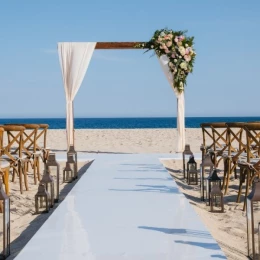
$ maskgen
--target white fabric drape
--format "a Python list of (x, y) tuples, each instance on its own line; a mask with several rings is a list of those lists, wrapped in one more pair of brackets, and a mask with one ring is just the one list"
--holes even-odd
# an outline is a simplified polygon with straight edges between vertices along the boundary
[(169, 60), (167, 56), (165, 55), (161, 55), (163, 56), (158, 57), (162, 68), (170, 85), (172, 88), (177, 98), (177, 141), (176, 152), (183, 152), (185, 145), (185, 107), (184, 92), (180, 93), (173, 86), (173, 75), (170, 71), (168, 65)]
[(86, 72), (97, 42), (78, 43), (68, 42), (63, 43), (58, 43), (58, 50), (60, 62), (62, 73), (63, 81), (66, 97), (66, 119), (67, 139), (67, 143), (68, 147), (74, 144), (74, 120), (73, 105), (73, 101), (79, 89), (84, 78)]

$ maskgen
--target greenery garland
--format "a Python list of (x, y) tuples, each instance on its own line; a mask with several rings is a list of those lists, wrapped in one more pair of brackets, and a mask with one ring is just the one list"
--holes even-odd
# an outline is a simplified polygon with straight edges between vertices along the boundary
[(175, 31), (166, 29), (156, 30), (151, 40), (150, 41), (134, 46), (137, 48), (141, 48), (150, 50), (154, 50), (156, 54), (160, 57), (162, 55), (167, 55), (169, 62), (168, 64), (170, 72), (172, 73), (174, 78), (173, 87), (177, 89), (179, 93), (183, 92), (186, 84), (186, 79), (189, 73), (193, 72), (193, 65), (195, 60), (196, 54), (193, 48), (193, 43), (194, 37), (188, 37), (185, 35), (186, 31)]

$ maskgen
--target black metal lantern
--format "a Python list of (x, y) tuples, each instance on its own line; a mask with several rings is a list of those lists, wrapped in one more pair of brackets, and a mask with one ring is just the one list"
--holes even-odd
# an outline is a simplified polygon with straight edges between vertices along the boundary
[(73, 181), (74, 175), (74, 171), (72, 170), (69, 162), (66, 162), (66, 165), (63, 171), (63, 182), (66, 183), (71, 183)]
[(54, 202), (58, 202), (59, 200), (59, 180), (60, 166), (56, 159), (55, 153), (50, 153), (47, 160), (45, 165), (48, 170), (52, 175), (56, 175), (56, 185), (54, 185)]
[(186, 170), (185, 168), (186, 160), (185, 160), (187, 155), (192, 156), (193, 156), (193, 154), (190, 149), (190, 145), (185, 145), (185, 148), (183, 152), (183, 175), (184, 179), (187, 178), (186, 175)]
[(198, 184), (198, 180), (197, 165), (196, 161), (194, 160), (194, 156), (191, 155), (189, 161), (187, 163), (187, 176), (188, 184), (191, 185), (196, 185)]
[(46, 192), (47, 191), (50, 195), (50, 201), (49, 201), (51, 209), (54, 205), (54, 182), (52, 176), (51, 176), (49, 171), (47, 167), (44, 171), (43, 176), (41, 182), (41, 183), (45, 185)]
[[(69, 151), (67, 153), (67, 161), (71, 163), (74, 161), (73, 172), (74, 170), (74, 178), (77, 179), (78, 177), (78, 170), (77, 157), (77, 153), (74, 148), (74, 146), (70, 146), (69, 149)], [(72, 156), (72, 158), (69, 157)]]
[(202, 160), (202, 163), (200, 165), (200, 186), (201, 200), (203, 201), (205, 200), (206, 184), (205, 171), (207, 167), (208, 169), (210, 174), (213, 170), (214, 165), (211, 159), (210, 155), (206, 155)]
[(210, 211), (216, 213), (223, 213), (224, 211), (224, 206), (223, 193), (222, 193), (220, 188), (219, 185), (213, 185), (212, 190), (211, 188), (210, 200), (211, 198), (210, 207)]
[(0, 245), (0, 259), (6, 259), (10, 254), (10, 200), (9, 198), (4, 191), (2, 186), (2, 182), (0, 179), (0, 233), (2, 233), (2, 237)]
[(207, 180), (206, 197), (210, 206), (211, 198), (211, 192), (213, 185), (218, 185), (221, 190), (221, 180), (218, 176), (217, 174), (217, 170), (215, 168), (212, 173), (208, 176)]
[[(36, 214), (43, 213), (48, 213), (50, 208), (50, 202), (51, 198), (49, 193), (46, 191), (45, 186), (43, 183), (40, 183), (38, 189), (38, 190), (35, 196), (35, 210)], [(41, 209), (43, 210), (40, 210)]]
[(259, 211), (254, 210), (254, 206), (260, 201), (260, 180), (257, 180), (259, 181), (253, 183), (253, 187), (251, 193), (248, 195), (247, 200), (246, 206), (247, 210), (247, 237), (248, 253), (248, 257), (251, 259), (255, 260), (255, 259), (259, 260), (260, 258), (260, 245), (259, 228), (260, 216)]

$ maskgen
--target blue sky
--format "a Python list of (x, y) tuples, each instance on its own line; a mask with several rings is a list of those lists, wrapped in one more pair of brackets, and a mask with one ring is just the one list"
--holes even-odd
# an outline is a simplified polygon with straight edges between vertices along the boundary
[[(195, 36), (195, 46), (197, 57), (193, 74), (188, 76), (188, 85), (185, 92), (186, 104), (186, 116), (260, 116), (259, 99), (260, 53), (259, 49), (260, 1), (228, 0), (211, 1), (207, 0), (188, 0), (184, 1), (166, 0), (162, 1), (146, 0), (100, 0), (96, 1), (80, 0), (48, 0), (40, 1), (30, 0), (16, 1), (11, 0), (0, 2), (0, 97), (0, 118), (17, 117), (65, 117), (65, 98), (57, 50), (57, 42), (68, 41), (148, 41), (155, 30), (167, 27), (174, 30), (188, 30), (188, 36)], [(143, 54), (143, 50), (96, 50), (94, 54), (82, 85), (75, 99), (75, 117), (115, 117), (176, 116), (176, 98), (163, 73), (156, 57), (150, 57), (152, 53)]]

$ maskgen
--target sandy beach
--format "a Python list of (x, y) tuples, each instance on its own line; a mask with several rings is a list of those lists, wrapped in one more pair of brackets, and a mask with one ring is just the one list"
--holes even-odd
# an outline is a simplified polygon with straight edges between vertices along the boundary
[[(75, 144), (77, 151), (88, 152), (123, 153), (174, 153), (177, 134), (176, 129), (110, 129), (112, 130), (104, 129), (80, 129), (75, 131)], [(48, 130), (48, 145), (52, 150), (63, 151), (66, 149), (66, 130)], [(202, 138), (201, 129), (197, 128), (188, 128), (186, 131), (186, 143), (191, 145), (191, 150), (195, 153), (200, 151), (200, 146), (202, 142)]]
[[(229, 259), (246, 259), (246, 221), (245, 214), (242, 210), (242, 204), (235, 203), (237, 191), (238, 180), (232, 180), (230, 192), (225, 198), (225, 213), (221, 214), (214, 214), (209, 212), (209, 207), (205, 203), (200, 201), (199, 186), (190, 186), (183, 180), (182, 169), (182, 161), (170, 160), (168, 161), (162, 161), (163, 164), (178, 184), (181, 192), (183, 192), (200, 217)], [(137, 129), (135, 130), (75, 130), (76, 150), (83, 152), (112, 153), (174, 153), (174, 146), (176, 138), (176, 129)], [(34, 215), (34, 198), (37, 188), (33, 183), (32, 175), (29, 174), (30, 187), (30, 191), (20, 195), (18, 181), (10, 184), (11, 188), (11, 217), (12, 231), (11, 235), (12, 247), (12, 255), (10, 259), (13, 259), (15, 256), (39, 228), (53, 211), (53, 209), (50, 214)], [(48, 147), (57, 152), (66, 150), (66, 130), (48, 130)], [(201, 129), (186, 129), (186, 143), (191, 144), (191, 150), (195, 153), (200, 152), (200, 147), (202, 140)], [(63, 199), (75, 183), (69, 185), (61, 184), (61, 199)], [(80, 163), (81, 174), (90, 166), (89, 162)]]

